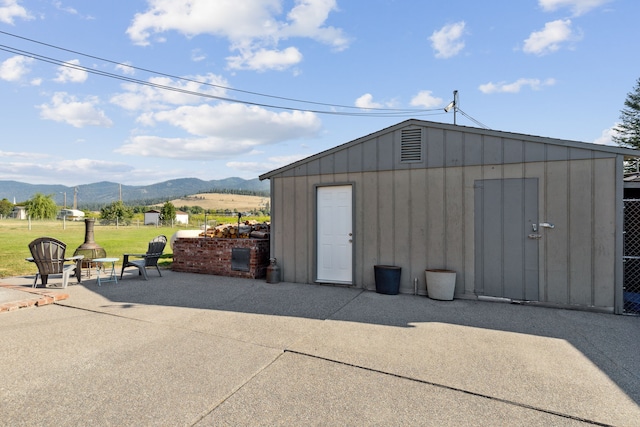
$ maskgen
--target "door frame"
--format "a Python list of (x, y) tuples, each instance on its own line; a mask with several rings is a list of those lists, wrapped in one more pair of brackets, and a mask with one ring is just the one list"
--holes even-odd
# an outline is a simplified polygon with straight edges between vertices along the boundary
[[(355, 198), (355, 182), (351, 181), (343, 182), (319, 183), (313, 186), (314, 227), (313, 252), (313, 275), (315, 283), (328, 283), (352, 286), (355, 284), (356, 243)], [(351, 279), (349, 282), (337, 281), (318, 280), (318, 242), (319, 244), (318, 231), (319, 226), (318, 217), (318, 188), (337, 187), (340, 186), (350, 186), (351, 188), (351, 235)]]

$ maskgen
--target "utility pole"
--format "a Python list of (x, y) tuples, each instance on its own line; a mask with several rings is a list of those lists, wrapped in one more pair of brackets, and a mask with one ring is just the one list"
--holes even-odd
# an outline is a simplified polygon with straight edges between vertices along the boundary
[(457, 123), (457, 119), (458, 101), (458, 91), (456, 90), (453, 91), (454, 99), (454, 108), (453, 106), (454, 112), (454, 125), (458, 124)]
[(453, 107), (454, 115), (454, 125), (458, 124), (457, 123), (457, 119), (458, 101), (458, 91), (454, 89), (453, 94), (453, 101), (448, 104), (444, 109), (445, 112), (449, 112)]
[(74, 198), (73, 209), (76, 210), (77, 210), (77, 199), (78, 189), (76, 186), (74, 189)]

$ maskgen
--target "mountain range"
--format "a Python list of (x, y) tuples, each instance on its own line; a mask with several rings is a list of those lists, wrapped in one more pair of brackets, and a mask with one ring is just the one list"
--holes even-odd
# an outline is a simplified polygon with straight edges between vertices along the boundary
[(76, 193), (78, 209), (86, 209), (107, 205), (115, 201), (121, 200), (127, 205), (146, 205), (159, 203), (188, 195), (203, 193), (226, 192), (265, 195), (269, 193), (269, 181), (261, 181), (257, 179), (247, 180), (241, 178), (233, 177), (220, 180), (214, 180), (206, 181), (194, 178), (176, 179), (144, 186), (137, 186), (123, 185), (107, 181), (70, 187), (62, 185), (48, 184), (31, 184), (8, 180), (4, 181), (0, 180), (0, 200), (5, 198), (13, 203), (20, 204), (30, 199), (37, 193), (51, 195), (56, 203), (61, 207), (64, 203), (66, 197), (66, 207), (74, 207), (74, 193)]

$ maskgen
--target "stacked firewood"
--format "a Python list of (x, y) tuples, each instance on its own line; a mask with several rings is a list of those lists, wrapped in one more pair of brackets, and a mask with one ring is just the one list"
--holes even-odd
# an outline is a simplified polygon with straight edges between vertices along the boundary
[(200, 237), (219, 238), (269, 238), (270, 232), (270, 223), (259, 223), (256, 221), (245, 221), (239, 224), (224, 224), (211, 228), (207, 228), (204, 232), (200, 233)]

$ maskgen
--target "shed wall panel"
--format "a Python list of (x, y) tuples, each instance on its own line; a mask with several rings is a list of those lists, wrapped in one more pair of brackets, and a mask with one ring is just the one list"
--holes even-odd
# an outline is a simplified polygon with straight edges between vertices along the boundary
[(361, 172), (363, 169), (364, 156), (363, 151), (364, 144), (359, 144), (351, 147), (347, 150), (348, 162), (347, 171), (355, 173)]
[(308, 170), (307, 171), (308, 175), (318, 175), (320, 172), (320, 160), (316, 159), (314, 159), (307, 163)]
[(475, 191), (475, 181), (481, 179), (482, 175), (482, 167), (476, 166), (463, 168), (464, 186), (464, 195), (465, 207), (464, 211), (465, 225), (463, 241), (464, 241), (464, 265), (462, 270), (464, 273), (461, 294), (472, 296), (476, 294), (474, 287), (476, 275), (474, 263), (476, 249), (474, 244), (469, 244), (468, 242), (475, 242), (475, 207), (474, 203)]
[(575, 148), (570, 148), (569, 153), (569, 159), (572, 160), (580, 160), (591, 159), (593, 155), (593, 151), (591, 150)]
[(569, 148), (562, 146), (550, 145), (545, 146), (546, 150), (546, 156), (545, 161), (564, 161), (568, 159), (569, 155)]
[(445, 242), (445, 211), (444, 196), (445, 188), (444, 169), (441, 168), (437, 169), (433, 168), (426, 171), (427, 179), (426, 185), (427, 191), (427, 248), (426, 252), (427, 256), (427, 268), (432, 269), (445, 268), (446, 263), (444, 246)]
[(445, 148), (445, 143), (444, 138), (445, 132), (442, 130), (429, 128), (426, 133), (426, 155), (427, 157), (426, 162), (428, 168), (440, 168), (444, 166)]
[(482, 139), (481, 135), (475, 134), (464, 134), (463, 141), (464, 139), (464, 161), (463, 165), (468, 165), (473, 166), (482, 164)]
[(445, 165), (448, 167), (462, 166), (464, 162), (464, 157), (463, 134), (460, 132), (447, 132), (446, 135), (445, 148), (446, 146), (445, 157)]
[(444, 200), (443, 200), (445, 216), (445, 236), (444, 240), (445, 262), (445, 268), (449, 269), (453, 269), (457, 271), (456, 280), (456, 292), (461, 293), (464, 291), (464, 249), (465, 243), (464, 239), (466, 226), (464, 214), (465, 205), (464, 194), (464, 185), (463, 168), (456, 167), (444, 169), (445, 183)]
[(345, 149), (339, 151), (334, 154), (334, 173), (340, 174), (341, 173), (347, 173), (349, 170), (349, 149)]
[[(362, 282), (366, 289), (375, 289), (374, 274), (372, 266), (380, 262), (380, 247), (384, 245), (380, 240), (380, 212), (378, 209), (380, 194), (378, 190), (378, 173), (364, 173), (361, 178), (360, 185), (356, 184), (356, 191), (362, 193), (362, 202), (361, 206), (362, 214), (362, 224), (357, 228), (361, 237), (358, 241), (363, 255), (364, 263), (362, 267), (363, 271)], [(356, 207), (356, 215), (358, 215), (358, 210)], [(385, 199), (389, 196), (385, 194)]]
[(363, 192), (364, 184), (362, 173), (348, 174), (348, 182), (353, 183), (352, 194), (354, 199), (353, 206), (353, 211), (354, 221), (352, 233), (352, 237), (354, 256), (353, 268), (354, 270), (354, 280), (353, 285), (357, 287), (364, 287), (364, 280), (363, 276), (365, 262), (363, 249), (364, 247), (364, 239), (366, 231), (364, 224), (365, 212), (363, 208), (358, 209), (356, 208), (364, 206)]
[[(294, 234), (291, 230), (296, 219), (296, 198), (286, 197), (281, 202), (282, 207), (280, 211), (282, 218), (282, 222), (278, 228), (280, 229), (280, 237), (282, 244), (282, 254), (278, 262), (282, 261), (281, 270), (281, 276), (284, 281), (293, 282), (296, 278), (296, 268), (298, 260), (295, 243), (295, 238)], [(295, 194), (295, 178), (288, 178), (282, 181), (282, 188), (283, 194)]]
[(312, 229), (308, 225), (313, 220), (309, 217), (313, 212), (313, 193), (308, 191), (307, 177), (299, 177), (294, 180), (294, 192), (295, 196), (294, 205), (294, 221), (286, 232), (291, 232), (293, 235), (295, 256), (294, 275), (296, 283), (306, 283), (309, 279), (308, 271), (309, 273), (308, 242), (314, 240), (312, 235), (308, 232)]
[(569, 209), (568, 178), (568, 166), (566, 162), (548, 162), (546, 166), (546, 184), (544, 190), (546, 194), (544, 201), (545, 210), (543, 216), (538, 219), (542, 222), (550, 222), (555, 224), (556, 229), (541, 232), (545, 246), (546, 257), (546, 279), (545, 300), (565, 304), (569, 303), (568, 286), (570, 278), (567, 270), (570, 261), (568, 217)]
[[(592, 204), (593, 193), (592, 180), (592, 161), (574, 161), (570, 163), (569, 174), (569, 244), (570, 275), (569, 279), (570, 287), (570, 304), (587, 305), (592, 305), (592, 296), (593, 262), (592, 255), (594, 226)], [(547, 230), (551, 234), (555, 229)]]
[(394, 159), (395, 148), (393, 138), (393, 133), (380, 136), (377, 140), (378, 159), (377, 170), (384, 171), (393, 170), (395, 162)]
[[(615, 243), (616, 221), (616, 206), (612, 203), (594, 203), (594, 272), (593, 276), (594, 296), (593, 305), (601, 307), (614, 307), (614, 295), (610, 290), (614, 288), (615, 274)], [(594, 201), (603, 200), (609, 200), (616, 191), (616, 183), (615, 176), (616, 162), (612, 159), (594, 162)]]
[(337, 154), (333, 153), (328, 155), (321, 158), (320, 159), (320, 174), (325, 175), (329, 175), (335, 173), (335, 157), (336, 155)]
[(524, 161), (529, 163), (534, 162), (541, 162), (545, 160), (545, 145), (540, 143), (536, 143), (528, 141), (524, 142)]
[(394, 218), (395, 211), (394, 198), (394, 186), (393, 173), (388, 171), (378, 173), (377, 200), (378, 201), (377, 210), (379, 221), (378, 226), (379, 242), (385, 242), (379, 246), (379, 254), (378, 263), (385, 265), (394, 265), (396, 262), (396, 251), (394, 235), (394, 227), (395, 223)]
[(503, 163), (503, 149), (504, 145), (502, 139), (494, 136), (485, 135), (483, 139), (483, 164), (488, 165), (495, 165)]
[(523, 141), (510, 139), (503, 139), (504, 150), (504, 163), (520, 163), (524, 161), (524, 145)]
[(410, 175), (410, 192), (409, 197), (411, 202), (409, 230), (410, 248), (410, 261), (411, 265), (409, 278), (418, 278), (418, 293), (422, 295), (426, 295), (426, 289), (424, 271), (427, 265), (427, 260), (426, 245), (427, 241), (426, 224), (427, 201), (426, 192), (426, 168), (413, 170)]
[[(377, 139), (372, 139), (362, 143), (363, 166), (362, 171), (365, 172), (373, 172), (377, 170), (378, 164), (378, 151), (377, 146), (378, 142)], [(351, 172), (357, 172), (357, 170), (351, 170)]]
[(401, 279), (400, 292), (405, 293), (412, 293), (413, 289), (411, 278), (412, 267), (411, 264), (410, 230), (409, 226), (410, 222), (411, 205), (410, 190), (410, 171), (396, 171), (391, 172), (393, 181), (393, 193), (391, 215), (391, 220), (387, 223), (392, 232), (391, 240), (393, 244), (394, 251), (393, 256), (393, 264), (402, 267), (401, 276), (404, 275), (404, 280)]

